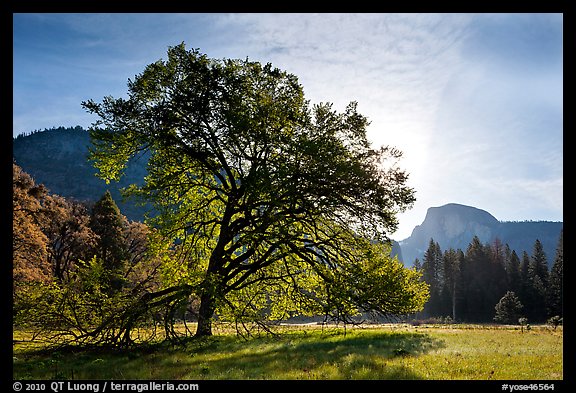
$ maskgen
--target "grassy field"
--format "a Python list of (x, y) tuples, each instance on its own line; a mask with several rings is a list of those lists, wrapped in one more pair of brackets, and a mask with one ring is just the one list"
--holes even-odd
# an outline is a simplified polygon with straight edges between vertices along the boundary
[[(555, 332), (544, 326), (537, 326), (523, 332), (517, 327), (474, 326), (470, 325), (440, 325), (434, 326), (386, 325), (369, 327), (341, 329), (312, 326), (286, 326), (279, 337), (263, 336), (245, 340), (228, 332), (220, 332), (207, 339), (190, 341), (184, 347), (172, 347), (166, 344), (129, 351), (93, 350), (41, 351), (41, 346), (21, 343), (14, 346), (13, 361), (13, 379), (161, 379), (192, 380), (313, 379), (317, 380), (358, 379), (495, 380), (563, 380), (563, 331), (561, 326)], [(13, 338), (20, 340), (25, 337), (25, 333), (16, 331)]]

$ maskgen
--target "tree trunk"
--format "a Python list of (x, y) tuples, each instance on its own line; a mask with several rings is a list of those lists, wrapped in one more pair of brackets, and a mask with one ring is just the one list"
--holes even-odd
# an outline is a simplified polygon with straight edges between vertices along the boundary
[(225, 246), (233, 237), (230, 231), (229, 225), (234, 209), (236, 199), (229, 197), (223, 217), (220, 224), (220, 235), (217, 243), (212, 252), (208, 265), (205, 277), (201, 285), (200, 300), (200, 306), (198, 316), (198, 323), (195, 337), (204, 337), (212, 335), (212, 322), (216, 304), (216, 300), (222, 295), (223, 282), (219, 272), (223, 264), (222, 256), (224, 255)]
[(454, 324), (456, 321), (456, 281), (455, 279), (453, 284), (452, 301), (452, 318)]
[(200, 306), (198, 316), (198, 322), (195, 337), (204, 337), (212, 335), (212, 322), (214, 311), (214, 303), (215, 299), (210, 293), (206, 293), (201, 295), (200, 300)]

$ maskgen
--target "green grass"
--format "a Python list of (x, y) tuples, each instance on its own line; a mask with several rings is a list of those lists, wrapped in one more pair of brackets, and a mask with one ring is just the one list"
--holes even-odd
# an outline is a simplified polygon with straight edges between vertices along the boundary
[[(126, 351), (73, 349), (54, 351), (42, 350), (42, 345), (19, 345), (14, 346), (13, 379), (173, 379), (177, 380), (266, 379), (427, 379), (450, 380), (489, 379), (515, 380), (559, 380), (563, 378), (562, 359), (562, 327), (554, 331), (540, 326), (523, 332), (516, 328), (500, 328), (464, 325), (411, 327), (407, 325), (390, 325), (370, 328), (338, 329), (321, 329), (315, 326), (286, 328), (279, 337), (262, 336), (245, 340), (225, 331), (209, 338), (189, 341), (184, 347), (174, 347), (164, 344)], [(22, 339), (25, 332), (15, 332), (15, 338)]]

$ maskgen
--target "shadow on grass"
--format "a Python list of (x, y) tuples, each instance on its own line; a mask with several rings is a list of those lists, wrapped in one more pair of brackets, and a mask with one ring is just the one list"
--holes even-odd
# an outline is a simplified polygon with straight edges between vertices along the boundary
[(282, 339), (275, 345), (264, 345), (252, 352), (242, 350), (229, 352), (229, 356), (225, 356), (205, 366), (204, 371), (206, 377), (222, 375), (232, 379), (238, 378), (257, 379), (421, 379), (411, 368), (406, 366), (412, 358), (443, 346), (442, 342), (426, 334), (408, 333), (373, 332), (353, 335), (333, 335)]
[(443, 342), (422, 333), (375, 331), (363, 331), (351, 334), (286, 334), (277, 338), (267, 337), (256, 338), (245, 341), (233, 336), (216, 336), (200, 340), (192, 340), (186, 346), (173, 348), (165, 345), (121, 351), (101, 350), (59, 352), (51, 355), (36, 353), (23, 354), (27, 359), (14, 360), (14, 378), (51, 379), (163, 379), (190, 380), (209, 379), (216, 380), (267, 379), (315, 379), (319, 380), (346, 379), (422, 379), (410, 365), (412, 358), (444, 346)]

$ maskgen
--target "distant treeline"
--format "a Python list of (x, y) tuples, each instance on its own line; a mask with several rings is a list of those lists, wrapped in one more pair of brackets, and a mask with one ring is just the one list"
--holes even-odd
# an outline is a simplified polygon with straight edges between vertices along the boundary
[[(415, 317), (420, 318), (439, 318), (464, 322), (493, 322), (496, 315), (496, 306), (509, 291), (520, 301), (516, 311), (520, 317), (527, 318), (530, 323), (542, 323), (555, 316), (562, 317), (563, 281), (563, 234), (561, 230), (554, 259), (549, 270), (547, 257), (539, 240), (535, 240), (532, 255), (525, 251), (520, 256), (506, 244), (497, 239), (490, 244), (482, 244), (478, 237), (474, 237), (465, 251), (458, 249), (450, 249), (442, 251), (438, 243), (431, 239), (422, 261), (416, 259), (414, 267), (422, 272), (422, 279), (430, 285), (430, 298), (423, 311)], [(517, 317), (512, 323), (518, 323)]]
[(78, 125), (74, 127), (64, 127), (62, 126), (58, 127), (46, 128), (43, 130), (35, 130), (28, 132), (23, 132), (14, 137), (14, 140), (18, 140), (23, 138), (29, 136), (41, 133), (54, 131), (63, 133), (66, 132), (70, 133), (71, 132), (76, 132), (87, 133), (87, 131), (83, 128)]

